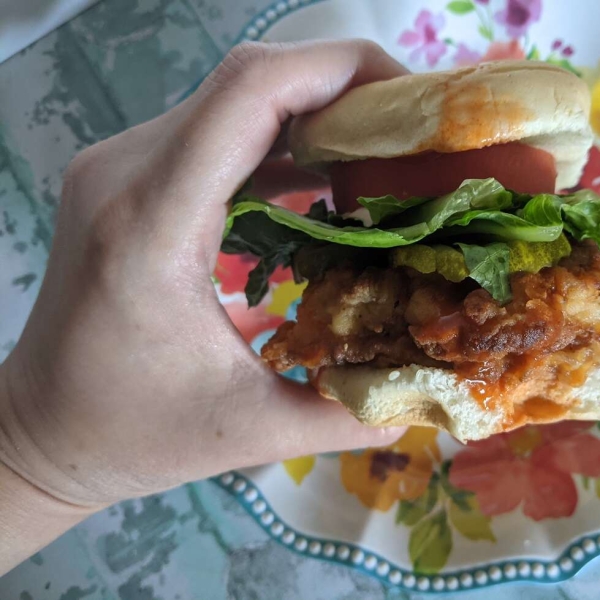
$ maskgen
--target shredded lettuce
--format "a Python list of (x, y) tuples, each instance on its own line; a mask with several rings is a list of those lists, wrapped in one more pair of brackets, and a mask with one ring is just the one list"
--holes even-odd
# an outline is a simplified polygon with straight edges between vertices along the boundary
[(374, 226), (366, 228), (359, 220), (347, 219), (328, 211), (324, 201), (315, 204), (307, 215), (301, 215), (257, 198), (244, 196), (236, 199), (227, 220), (222, 250), (229, 253), (250, 252), (261, 259), (259, 265), (251, 272), (246, 292), (250, 306), (258, 304), (268, 290), (268, 278), (278, 265), (290, 266), (294, 255), (302, 248), (315, 243), (335, 244), (365, 249), (389, 249), (423, 242), (430, 243), (461, 244), (471, 275), (500, 302), (509, 297), (506, 253), (500, 244), (517, 240), (528, 242), (555, 242), (565, 231), (577, 240), (592, 239), (600, 244), (600, 197), (590, 190), (583, 190), (564, 196), (549, 194), (529, 195), (516, 193), (506, 189), (494, 178), (465, 180), (456, 191), (438, 198), (415, 198), (399, 201), (392, 196), (357, 199), (368, 211)]

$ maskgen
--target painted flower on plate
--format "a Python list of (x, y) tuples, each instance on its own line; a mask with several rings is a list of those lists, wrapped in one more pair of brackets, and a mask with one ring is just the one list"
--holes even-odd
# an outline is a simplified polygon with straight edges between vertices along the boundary
[(591, 124), (594, 131), (597, 136), (600, 136), (600, 77), (593, 86), (592, 91), (591, 119)]
[[(249, 272), (257, 266), (259, 260), (251, 254), (239, 255), (220, 253), (215, 270), (214, 275), (220, 284), (220, 291), (225, 294), (232, 294), (238, 292), (243, 292), (247, 281)], [(289, 280), (292, 276), (291, 269), (284, 269), (278, 266), (270, 279), (271, 282), (276, 283)]]
[(593, 146), (590, 151), (589, 157), (581, 178), (578, 187), (591, 189), (600, 195), (600, 148)]
[(577, 491), (572, 475), (577, 474), (593, 477), (600, 477), (600, 440), (589, 432), (592, 423), (565, 422), (553, 425), (538, 427), (528, 427), (469, 444), (468, 448), (455, 456), (450, 472), (450, 480), (453, 485), (475, 493), (482, 512), (490, 517), (512, 511), (521, 504), (525, 515), (536, 521), (549, 518), (567, 517), (573, 514), (577, 505)]
[(249, 309), (245, 301), (237, 301), (224, 303), (224, 307), (229, 317), (246, 342), (250, 343), (261, 333), (268, 330), (274, 330), (286, 320), (279, 315), (269, 314), (267, 310), (268, 306), (268, 295), (267, 299), (257, 306)]
[(508, 42), (495, 42), (491, 43), (486, 52), (481, 58), (482, 62), (497, 60), (524, 59), (526, 54), (518, 40), (512, 40)]
[(497, 22), (506, 26), (508, 35), (512, 38), (518, 38), (524, 36), (532, 23), (539, 21), (542, 10), (542, 4), (541, 0), (508, 0), (504, 9), (495, 13), (494, 17)]
[(445, 42), (438, 37), (439, 32), (445, 26), (445, 18), (443, 14), (434, 14), (427, 10), (422, 10), (418, 15), (414, 24), (414, 29), (410, 30), (405, 30), (399, 37), (398, 42), (401, 46), (414, 49), (409, 56), (409, 60), (414, 61), (419, 60), (423, 54), (429, 67), (434, 67), (442, 56), (446, 53), (447, 49)]
[[(249, 272), (258, 264), (258, 259), (250, 254), (244, 255), (232, 255), (220, 253), (214, 274), (220, 285), (220, 291), (224, 294), (231, 294), (244, 291)], [(273, 203), (280, 205), (299, 213), (307, 213), (312, 204), (323, 197), (331, 207), (331, 191), (326, 188), (319, 190), (315, 190), (285, 194), (269, 200)], [(287, 281), (292, 278), (291, 269), (278, 267), (270, 278), (271, 283), (278, 283)]]
[(490, 44), (487, 50), (483, 55), (476, 51), (471, 49), (463, 43), (459, 43), (454, 58), (454, 62), (456, 66), (467, 66), (476, 64), (482, 62), (497, 60), (524, 59), (526, 55), (519, 41), (517, 40), (512, 40), (508, 42), (494, 42)]
[(346, 490), (350, 493), (355, 494), (364, 506), (387, 512), (398, 500), (413, 500), (423, 495), (427, 488), (433, 470), (434, 462), (440, 461), (440, 453), (437, 443), (437, 429), (421, 427), (411, 427), (398, 441), (387, 447), (369, 449), (360, 454), (345, 452), (340, 455), (341, 471), (341, 480)]
[(482, 59), (482, 55), (478, 52), (470, 49), (467, 45), (461, 42), (458, 45), (453, 59), (456, 66), (460, 67), (467, 66), (479, 63)]

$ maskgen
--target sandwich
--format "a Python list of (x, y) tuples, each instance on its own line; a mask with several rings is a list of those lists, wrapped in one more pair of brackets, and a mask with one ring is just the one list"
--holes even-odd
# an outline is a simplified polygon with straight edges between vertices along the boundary
[(258, 304), (268, 291), (268, 278), (277, 266), (292, 267), (295, 280), (307, 282), (294, 321), (283, 323), (261, 351), (263, 360), (279, 373), (298, 366), (307, 368), (309, 380), (323, 397), (341, 402), (359, 420), (371, 426), (428, 425), (443, 429), (462, 441), (480, 439), (527, 424), (600, 418), (600, 196), (576, 187), (593, 140), (589, 123), (590, 97), (586, 84), (575, 75), (551, 64), (531, 61), (501, 61), (445, 72), (409, 75), (356, 87), (322, 110), (293, 119), (289, 131), (289, 147), (297, 165), (329, 174), (335, 211), (321, 199), (304, 216), (242, 192), (233, 199), (222, 248), (227, 253), (252, 253), (261, 260), (248, 278), (246, 293), (250, 306)]

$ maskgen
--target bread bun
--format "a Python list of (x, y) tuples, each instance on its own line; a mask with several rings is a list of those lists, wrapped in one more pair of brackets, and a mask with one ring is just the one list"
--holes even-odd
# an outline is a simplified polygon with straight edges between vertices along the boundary
[[(499, 401), (494, 408), (485, 408), (473, 397), (466, 383), (460, 381), (452, 371), (442, 369), (412, 365), (396, 369), (378, 369), (366, 366), (327, 367), (311, 373), (310, 378), (312, 384), (323, 397), (339, 401), (360, 421), (371, 426), (417, 425), (435, 427), (447, 431), (461, 441), (483, 439), (495, 434), (529, 423), (547, 423), (567, 419), (596, 420), (600, 418), (600, 368), (590, 371), (584, 386), (573, 388), (571, 397), (560, 396), (559, 403), (554, 411), (520, 411), (510, 403), (503, 404)], [(519, 414), (519, 419), (515, 418), (515, 409)]]
[(590, 95), (586, 83), (572, 73), (549, 63), (523, 60), (491, 62), (447, 72), (408, 75), (355, 88), (322, 110), (293, 119), (289, 134), (289, 147), (297, 164), (319, 168), (332, 161), (347, 161), (377, 157), (389, 158), (431, 151), (446, 153), (476, 149), (492, 145), (518, 141), (549, 152), (554, 156), (558, 172), (557, 190), (573, 187), (580, 178), (593, 138), (589, 123)]

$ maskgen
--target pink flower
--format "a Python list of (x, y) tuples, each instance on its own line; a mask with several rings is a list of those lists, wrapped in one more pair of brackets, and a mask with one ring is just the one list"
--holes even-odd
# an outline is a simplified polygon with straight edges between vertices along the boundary
[[(235, 255), (220, 253), (218, 259), (214, 274), (221, 285), (221, 291), (225, 294), (230, 294), (243, 291), (247, 281), (249, 272), (257, 266), (259, 260), (251, 254), (241, 255)], [(277, 267), (270, 279), (271, 282), (279, 282), (286, 281), (292, 278), (291, 269), (287, 268)]]
[(441, 57), (446, 53), (447, 49), (446, 45), (443, 41), (438, 39), (438, 34), (445, 24), (445, 19), (442, 13), (434, 15), (428, 10), (422, 10), (418, 15), (415, 21), (415, 29), (403, 31), (397, 42), (402, 46), (407, 47), (417, 46), (409, 56), (409, 60), (414, 61), (418, 60), (424, 54), (429, 67), (435, 66)]
[(466, 450), (457, 454), (451, 467), (450, 480), (457, 487), (469, 490), (475, 493), (483, 513), (490, 516), (502, 514), (513, 510), (521, 504), (525, 515), (536, 521), (544, 519), (571, 516), (577, 505), (577, 490), (572, 477), (574, 473), (592, 477), (600, 476), (600, 439), (587, 432), (591, 423), (566, 422), (548, 426), (525, 428), (470, 444)]
[(282, 317), (277, 315), (273, 315), (266, 312), (267, 302), (265, 299), (261, 304), (253, 308), (248, 308), (246, 302), (230, 302), (225, 304), (224, 307), (229, 317), (244, 339), (247, 343), (251, 343), (260, 333), (277, 328), (286, 320)]
[(467, 66), (471, 65), (476, 64), (481, 61), (482, 57), (481, 54), (475, 51), (468, 48), (464, 43), (460, 43), (457, 48), (456, 54), (454, 56), (454, 63), (458, 66)]
[[(585, 167), (579, 183), (577, 187), (580, 188), (588, 188), (600, 194), (600, 148), (596, 146), (592, 146), (589, 155), (588, 162)], [(600, 133), (600, 128), (597, 132)]]
[(529, 26), (540, 19), (542, 7), (541, 0), (508, 0), (506, 8), (498, 12), (494, 15), (495, 19), (498, 23), (506, 25), (508, 34), (511, 38), (518, 38), (525, 35)]
[(482, 62), (497, 60), (518, 59), (525, 59), (525, 53), (519, 42), (516, 39), (509, 42), (495, 42), (491, 44), (486, 52), (481, 59)]
[[(230, 294), (243, 291), (247, 281), (249, 272), (258, 265), (258, 259), (250, 254), (242, 255), (232, 255), (220, 253), (214, 274), (221, 285), (221, 293)], [(328, 206), (332, 206), (330, 189), (326, 188), (321, 190), (314, 190), (284, 194), (270, 200), (271, 202), (303, 214), (308, 212), (312, 204), (323, 198), (328, 202)], [(278, 267), (270, 278), (271, 283), (277, 283), (289, 280), (293, 277), (291, 269)]]

